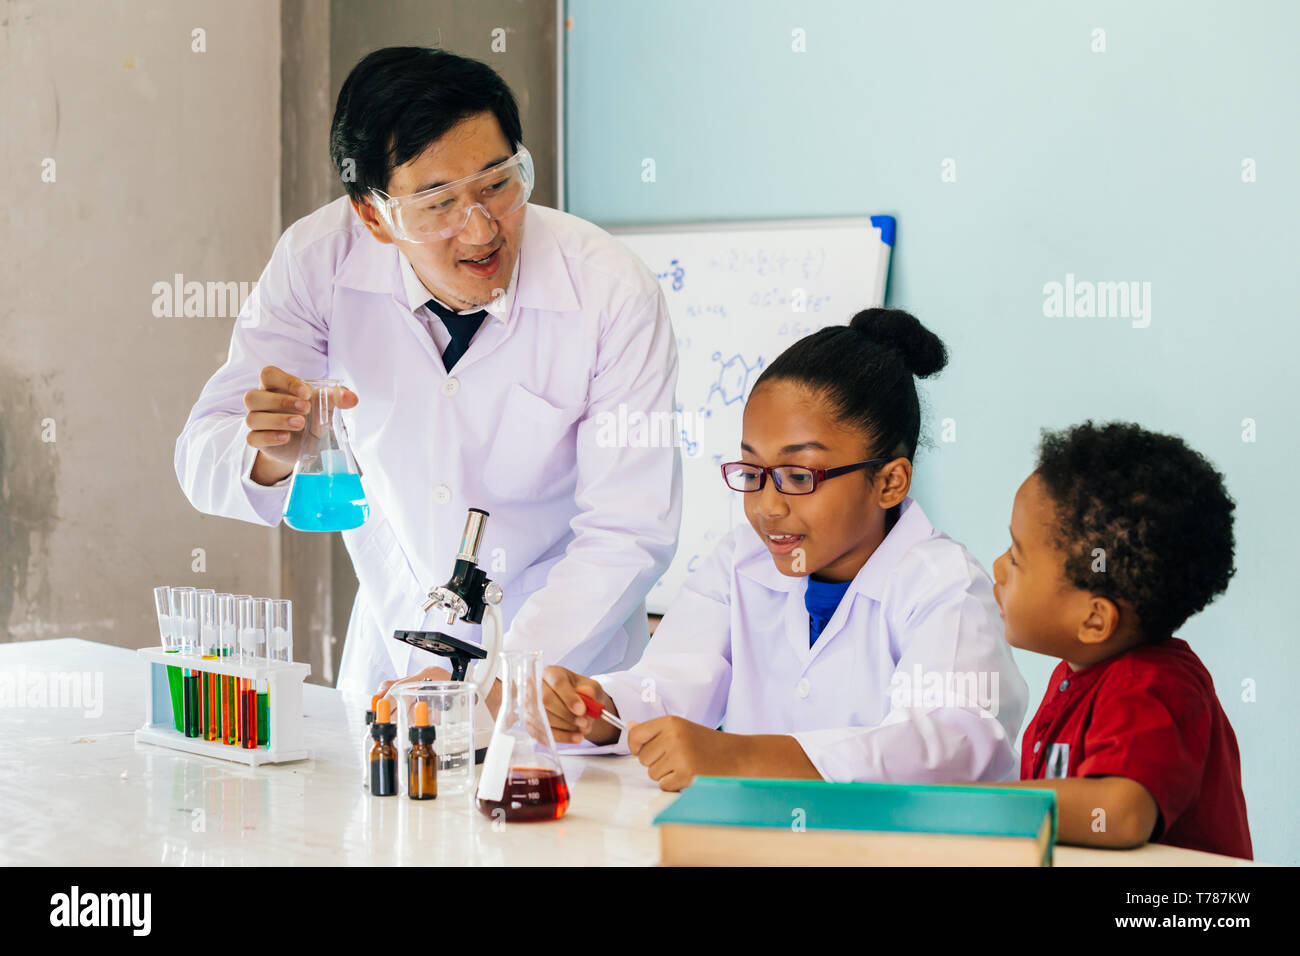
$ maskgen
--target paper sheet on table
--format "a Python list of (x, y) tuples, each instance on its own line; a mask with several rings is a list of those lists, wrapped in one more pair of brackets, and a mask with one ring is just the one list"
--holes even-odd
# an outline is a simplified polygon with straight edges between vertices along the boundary
[(580, 744), (579, 745), (556, 743), (558, 753), (562, 756), (579, 756), (615, 754), (619, 743), (615, 743), (604, 745)]

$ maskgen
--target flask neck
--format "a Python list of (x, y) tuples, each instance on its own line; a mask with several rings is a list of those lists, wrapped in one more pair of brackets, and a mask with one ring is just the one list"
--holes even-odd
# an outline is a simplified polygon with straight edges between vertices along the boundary
[(502, 688), (501, 705), (498, 723), (505, 727), (529, 717), (540, 718), (542, 714), (541, 695), (541, 654), (535, 651), (507, 651), (501, 653), (500, 658)]
[(336, 379), (317, 379), (306, 382), (313, 392), (310, 401), (312, 421), (319, 428), (326, 428), (330, 426), (340, 381)]

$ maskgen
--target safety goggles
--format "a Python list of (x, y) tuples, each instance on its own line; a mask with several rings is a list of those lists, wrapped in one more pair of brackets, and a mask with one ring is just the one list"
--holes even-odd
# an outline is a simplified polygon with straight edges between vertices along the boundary
[(377, 189), (369, 190), (376, 208), (395, 238), (416, 243), (422, 243), (452, 238), (465, 228), (473, 211), (477, 208), (488, 220), (496, 220), (515, 212), (527, 202), (534, 184), (534, 168), (530, 152), (522, 145), (517, 153), (505, 161), (480, 172), (445, 185), (409, 195), (393, 197)]
[(888, 458), (876, 458), (864, 462), (828, 469), (816, 469), (799, 466), (761, 466), (744, 462), (732, 462), (721, 465), (723, 477), (727, 485), (734, 490), (747, 493), (760, 491), (765, 485), (767, 476), (771, 475), (778, 492), (789, 495), (811, 494), (822, 481), (893, 460)]

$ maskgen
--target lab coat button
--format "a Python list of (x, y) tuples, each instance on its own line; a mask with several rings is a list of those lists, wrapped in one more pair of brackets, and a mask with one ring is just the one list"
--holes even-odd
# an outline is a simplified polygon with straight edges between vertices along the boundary
[(1041, 748), (1041, 740), (1034, 743), (1033, 751), (1035, 754), (1038, 753)]
[(1069, 685), (1069, 680), (1067, 679), (1061, 682), (1058, 689), (1059, 692), (1064, 692), (1068, 689)]
[(796, 692), (800, 698), (805, 698), (809, 697), (811, 686), (809, 681), (806, 677), (799, 680), (796, 686)]
[(459, 382), (457, 378), (449, 377), (443, 384), (441, 388), (444, 394), (449, 395), (453, 395), (457, 393), (459, 389)]
[(439, 504), (445, 504), (449, 502), (452, 496), (451, 491), (446, 485), (438, 485), (433, 490), (434, 501)]

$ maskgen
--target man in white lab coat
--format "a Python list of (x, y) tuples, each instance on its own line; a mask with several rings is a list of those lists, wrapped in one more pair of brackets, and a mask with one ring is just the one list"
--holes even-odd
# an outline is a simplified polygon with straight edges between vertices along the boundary
[(479, 562), (504, 591), (505, 646), (542, 650), (544, 661), (588, 673), (629, 667), (649, 640), (643, 599), (674, 554), (680, 521), (681, 465), (677, 448), (667, 442), (613, 446), (600, 426), (621, 414), (672, 415), (677, 367), (675, 342), (662, 292), (650, 271), (610, 235), (575, 216), (527, 203), (533, 176), (514, 98), (501, 78), (483, 63), (424, 48), (387, 48), (366, 56), (341, 88), (331, 132), (331, 152), (347, 194), (286, 229), (235, 325), (228, 358), (203, 389), (176, 444), (175, 469), (188, 499), (203, 512), (274, 526), (282, 519), (305, 416), (309, 379), (340, 379), (347, 388), (340, 403), (371, 511), (362, 527), (342, 533), (359, 580), (338, 685), (369, 694), (382, 682), (446, 662), (391, 638), (396, 628), (435, 628), (478, 643), (478, 626), (425, 617), (419, 608), (429, 587), (447, 581), (470, 506), (490, 512)]

